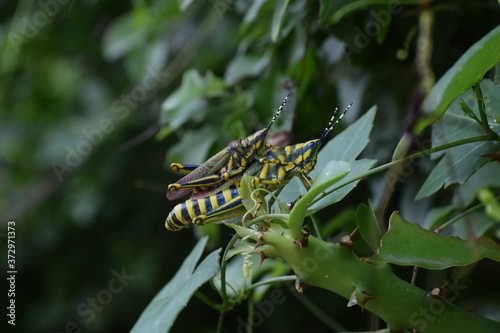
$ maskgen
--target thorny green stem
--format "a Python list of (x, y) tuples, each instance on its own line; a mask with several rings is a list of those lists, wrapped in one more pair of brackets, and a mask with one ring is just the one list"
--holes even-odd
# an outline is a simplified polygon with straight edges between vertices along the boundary
[(255, 241), (263, 241), (265, 246), (258, 247), (254, 252), (276, 257), (281, 257), (290, 265), (302, 284), (323, 288), (351, 300), (356, 296), (355, 305), (361, 306), (378, 316), (386, 322), (390, 330), (397, 331), (413, 328), (431, 333), (449, 332), (462, 333), (476, 331), (496, 333), (500, 331), (500, 323), (474, 314), (458, 307), (445, 300), (433, 297), (430, 293), (406, 282), (395, 275), (388, 264), (374, 265), (363, 261), (350, 249), (344, 246), (322, 241), (313, 236), (309, 236), (309, 246), (302, 248), (293, 243), (293, 237), (290, 230), (274, 225), (266, 231), (259, 232), (240, 226), (234, 227), (241, 237), (249, 237)]

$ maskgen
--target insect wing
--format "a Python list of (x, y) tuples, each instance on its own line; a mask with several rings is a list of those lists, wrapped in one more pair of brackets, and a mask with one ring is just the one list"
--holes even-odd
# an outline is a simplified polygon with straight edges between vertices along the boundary
[[(205, 177), (208, 175), (218, 174), (221, 169), (226, 165), (228, 160), (230, 156), (228, 150), (230, 149), (227, 147), (222, 150), (205, 162), (184, 177), (180, 179), (177, 183), (184, 183), (188, 182)], [(194, 190), (191, 188), (181, 190), (177, 191), (167, 191), (167, 198), (170, 200), (175, 200), (187, 194)]]

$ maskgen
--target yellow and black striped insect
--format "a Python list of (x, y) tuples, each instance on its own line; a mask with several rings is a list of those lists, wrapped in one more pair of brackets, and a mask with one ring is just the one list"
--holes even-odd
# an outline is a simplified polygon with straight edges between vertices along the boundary
[(190, 199), (175, 206), (166, 219), (165, 226), (168, 230), (177, 231), (195, 225), (202, 225), (215, 222), (234, 223), (241, 221), (240, 215), (243, 215), (246, 211), (237, 187), (233, 185), (207, 197), (196, 199)]
[[(282, 147), (272, 147), (265, 151), (263, 155), (255, 157), (243, 174), (239, 174), (229, 182), (218, 192), (203, 198), (192, 198), (183, 203), (177, 205), (168, 216), (165, 225), (168, 230), (178, 230), (195, 225), (202, 225), (214, 222), (234, 223), (238, 222), (239, 216), (246, 212), (242, 199), (238, 191), (238, 186), (231, 183), (240, 180), (244, 174), (251, 176), (253, 187), (259, 184), (269, 191), (276, 191), (276, 195), (293, 177), (298, 176), (305, 188), (309, 189), (313, 181), (308, 175), (315, 167), (319, 150), (322, 144), (330, 132), (343, 117), (353, 103), (351, 103), (334, 123), (337, 108), (320, 138), (303, 143)], [(263, 200), (257, 196), (257, 206), (254, 212), (258, 212)]]
[(317, 157), (320, 149), (324, 141), (333, 128), (338, 124), (352, 105), (352, 102), (335, 121), (335, 118), (339, 106), (335, 109), (334, 113), (320, 138), (303, 143), (282, 147), (273, 147), (268, 150), (255, 162), (258, 166), (251, 165), (247, 172), (245, 173), (253, 177), (252, 186), (260, 184), (269, 191), (277, 191), (275, 195), (294, 177), (298, 177), (307, 190), (311, 187), (313, 181), (308, 175), (314, 168), (317, 162)]
[(185, 172), (189, 172), (189, 174), (182, 178), (176, 183), (168, 185), (167, 196), (168, 200), (175, 200), (193, 191), (191, 198), (194, 199), (204, 197), (220, 190), (217, 188), (224, 184), (228, 179), (244, 172), (248, 164), (253, 160), (254, 156), (258, 156), (272, 146), (265, 142), (266, 136), (270, 128), (282, 111), (290, 94), (288, 94), (283, 101), (268, 126), (243, 139), (233, 141), (224, 149), (212, 157), (201, 165), (187, 165), (174, 163), (170, 166), (174, 171)]

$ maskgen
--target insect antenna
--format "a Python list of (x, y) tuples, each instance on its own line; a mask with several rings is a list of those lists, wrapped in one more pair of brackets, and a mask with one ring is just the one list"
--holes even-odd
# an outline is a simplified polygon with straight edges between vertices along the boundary
[(291, 94), (292, 93), (288, 93), (287, 95), (279, 107), (277, 111), (273, 117), (266, 130), (266, 132), (269, 131), (270, 128), (282, 111), (286, 104), (288, 99)]
[(353, 103), (350, 103), (344, 111), (334, 123), (334, 121), (336, 114), (338, 110), (338, 104), (334, 111), (334, 113), (329, 122), (322, 135), (319, 140), (321, 142), (325, 139), (330, 132), (340, 121), (344, 116), (348, 110), (349, 110)]

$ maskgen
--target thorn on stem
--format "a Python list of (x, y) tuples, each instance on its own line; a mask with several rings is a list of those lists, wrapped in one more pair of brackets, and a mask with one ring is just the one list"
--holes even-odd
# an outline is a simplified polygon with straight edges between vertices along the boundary
[(267, 256), (266, 256), (264, 252), (261, 252), (260, 255), (261, 257), (259, 266), (261, 267), (263, 262), (265, 262), (263, 261), (269, 257)]
[(306, 248), (308, 245), (308, 238), (312, 233), (312, 231), (310, 231), (308, 232), (301, 235), (303, 235), (303, 239), (299, 241), (294, 241), (293, 243), (297, 245), (302, 249)]
[(367, 302), (372, 298), (374, 297), (369, 293), (365, 291), (362, 291), (363, 297), (363, 299), (360, 305), (362, 309), (362, 313), (364, 313), (364, 307)]

